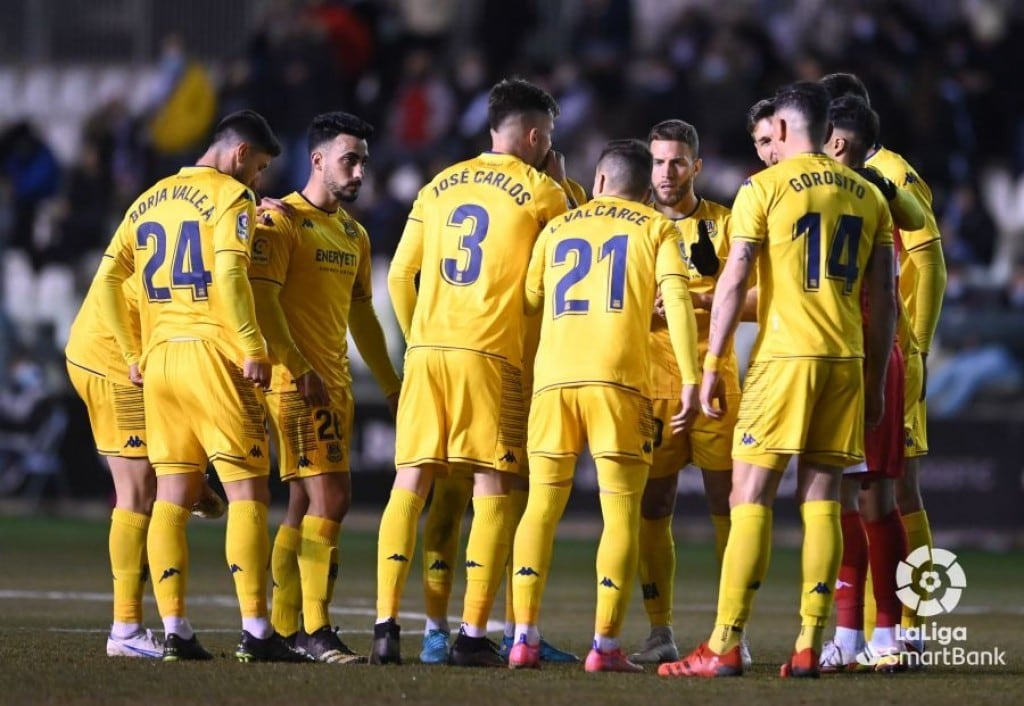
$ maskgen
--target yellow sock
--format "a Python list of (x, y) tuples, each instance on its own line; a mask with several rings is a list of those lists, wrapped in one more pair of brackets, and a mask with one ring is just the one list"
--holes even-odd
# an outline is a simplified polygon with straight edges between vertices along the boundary
[(661, 518), (653, 519), (641, 518), (639, 533), (639, 559), (638, 570), (643, 596), (644, 604), (651, 627), (672, 626), (672, 610), (676, 561), (671, 515)]
[(714, 528), (716, 557), (720, 567), (722, 564), (731, 526), (731, 519), (730, 515), (711, 515), (711, 520)]
[(269, 555), (269, 543), (267, 523), (268, 506), (260, 502), (251, 500), (229, 502), (227, 515), (225, 555), (234, 582), (242, 618), (258, 618), (267, 616), (266, 595), (266, 571)]
[[(902, 515), (902, 520), (907, 536), (907, 544), (909, 553), (922, 546), (926, 546), (931, 550), (933, 543), (928, 517), (924, 510)], [(915, 611), (903, 605), (901, 622), (902, 628), (918, 627), (921, 621)]]
[(117, 508), (112, 511), (108, 542), (113, 580), (113, 622), (136, 624), (141, 625), (143, 616), (142, 597), (146, 571), (146, 549), (147, 535), (150, 519), (148, 515)]
[(772, 524), (772, 510), (764, 505), (750, 503), (736, 506), (731, 511), (731, 526), (727, 546), (723, 555), (716, 623), (716, 627), (708, 641), (709, 648), (720, 655), (739, 644), (743, 629), (749, 617), (755, 595), (764, 579), (770, 560)]
[(462, 522), (472, 494), (472, 482), (462, 477), (435, 478), (430, 507), (427, 512), (423, 532), (423, 579), (426, 615), (433, 619), (446, 619), (452, 587), (453, 572), (457, 557), (461, 535)]
[[(596, 564), (597, 576), (597, 599), (594, 635), (617, 637), (620, 632), (636, 577), (639, 549), (638, 542), (640, 515), (641, 492), (623, 493), (601, 492), (600, 498), (603, 520), (603, 529), (597, 552)], [(628, 472), (631, 466), (644, 464), (621, 464), (624, 472)]]
[(382, 515), (378, 539), (377, 590), (377, 608), (378, 620), (397, 618), (401, 595), (408, 576), (411, 558), (415, 550), (417, 527), (424, 505), (424, 499), (413, 492), (401, 489), (393, 489), (388, 503)]
[(511, 546), (509, 500), (509, 495), (473, 497), (474, 514), (466, 549), (466, 585), (463, 616), (463, 622), (467, 625), (485, 629), (496, 593), (504, 579), (506, 566)]
[(301, 541), (297, 556), (301, 581), (304, 630), (309, 635), (319, 629), (330, 625), (329, 607), (332, 596), (332, 574), (337, 575), (337, 549), (340, 524), (327, 518), (305, 515), (301, 523)]
[[(513, 544), (512, 568), (514, 623), (536, 625), (552, 559), (555, 532), (571, 493), (571, 487), (531, 483), (527, 505), (516, 532)], [(530, 460), (532, 468), (539, 469), (548, 464), (559, 464), (559, 460), (536, 458)], [(568, 463), (575, 465), (575, 459), (569, 459)]]
[(833, 501), (808, 501), (801, 504), (804, 532), (802, 549), (801, 630), (795, 646), (796, 653), (809, 648), (820, 654), (822, 646), (822, 635), (831, 613), (834, 601), (834, 589), (842, 557), (842, 537), (840, 517), (841, 509), (840, 503)]
[[(527, 490), (517, 489), (510, 490), (510, 510), (511, 514), (510, 537), (513, 540), (519, 524), (525, 512), (529, 494)], [(513, 573), (512, 562), (508, 561), (506, 569), (505, 624), (514, 624), (513, 581)]]
[(154, 503), (147, 539), (147, 551), (153, 577), (153, 587), (159, 613), (163, 617), (185, 617), (185, 595), (189, 565), (189, 552), (186, 530), (191, 513), (190, 509), (157, 499)]
[(271, 567), (273, 583), (271, 609), (271, 621), (276, 632), (287, 637), (296, 633), (299, 628), (299, 616), (302, 606), (302, 591), (297, 554), (301, 538), (299, 529), (282, 524), (278, 529), (273, 545), (271, 560)]

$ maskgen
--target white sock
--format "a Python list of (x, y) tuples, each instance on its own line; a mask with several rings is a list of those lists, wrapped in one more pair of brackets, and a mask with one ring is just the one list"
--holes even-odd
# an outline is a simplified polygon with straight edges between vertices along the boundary
[(899, 647), (895, 638), (895, 626), (876, 626), (871, 639), (871, 646), (874, 651), (891, 651)]
[(505, 638), (513, 638), (516, 634), (516, 624), (513, 622), (506, 622), (504, 628), (503, 634)]
[(486, 637), (487, 631), (486, 626), (482, 627), (474, 626), (464, 623), (462, 625), (462, 632), (469, 637), (476, 638), (481, 638)]
[(437, 630), (449, 633), (450, 629), (449, 624), (446, 617), (434, 618), (428, 616), (425, 623), (424, 634), (428, 634), (432, 630)]
[(126, 639), (142, 631), (142, 626), (138, 623), (131, 623), (113, 622), (110, 632), (110, 636), (116, 639)]
[(534, 646), (539, 645), (540, 641), (539, 629), (536, 625), (524, 624), (515, 624), (514, 630), (515, 642), (522, 642), (524, 639), (527, 645)]
[(175, 634), (185, 640), (191, 639), (194, 635), (194, 631), (188, 619), (184, 617), (171, 616), (162, 619), (164, 627), (165, 635)]
[(604, 636), (595, 634), (594, 639), (594, 647), (599, 651), (603, 653), (608, 653), (619, 649), (619, 641), (616, 637)]
[(837, 626), (834, 639), (844, 656), (854, 656), (863, 648), (865, 643), (863, 630), (859, 630)]
[(242, 617), (242, 624), (243, 630), (247, 631), (254, 637), (258, 639), (265, 639), (269, 637), (273, 634), (273, 629), (267, 617)]

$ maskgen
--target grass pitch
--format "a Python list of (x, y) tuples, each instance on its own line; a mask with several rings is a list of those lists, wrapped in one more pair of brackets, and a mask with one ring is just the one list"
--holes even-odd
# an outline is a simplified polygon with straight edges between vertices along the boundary
[[(776, 548), (748, 630), (756, 664), (743, 678), (705, 681), (658, 678), (651, 667), (641, 675), (586, 674), (580, 666), (547, 666), (541, 671), (478, 670), (424, 666), (417, 663), (423, 621), (419, 562), (413, 565), (403, 607), (403, 655), (407, 664), (399, 667), (239, 664), (231, 657), (240, 630), (231, 581), (223, 559), (223, 521), (191, 523), (190, 616), (205, 646), (218, 656), (213, 662), (172, 664), (106, 657), (104, 647), (111, 609), (105, 521), (38, 518), (0, 520), (0, 704), (247, 704), (480, 704), (531, 703), (547, 705), (725, 703), (769, 704), (820, 703), (1024, 704), (1024, 555), (965, 551), (958, 554), (969, 583), (957, 611), (936, 621), (941, 625), (967, 627), (966, 650), (1005, 650), (1007, 667), (942, 666), (900, 675), (838, 675), (811, 681), (778, 679), (778, 666), (788, 655), (797, 626), (799, 552)], [(591, 540), (559, 539), (542, 617), (544, 637), (583, 656), (589, 646), (593, 622), (595, 531)], [(345, 530), (341, 542), (341, 570), (332, 612), (345, 640), (357, 651), (368, 650), (374, 610), (375, 532)], [(680, 650), (688, 650), (706, 637), (714, 616), (718, 572), (710, 545), (689, 543), (685, 536), (677, 538), (679, 552), (675, 627)], [(627, 650), (639, 645), (648, 631), (637, 588), (623, 636)], [(455, 617), (461, 609), (461, 583), (457, 583), (449, 613)], [(145, 606), (148, 626), (160, 626), (151, 597)], [(501, 597), (494, 615), (501, 620)]]

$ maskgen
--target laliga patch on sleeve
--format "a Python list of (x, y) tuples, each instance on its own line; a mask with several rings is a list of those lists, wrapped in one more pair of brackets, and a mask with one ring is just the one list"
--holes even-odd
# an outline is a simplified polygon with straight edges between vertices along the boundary
[(236, 226), (236, 234), (238, 238), (244, 242), (248, 240), (249, 236), (249, 219), (247, 211), (243, 211), (238, 216)]

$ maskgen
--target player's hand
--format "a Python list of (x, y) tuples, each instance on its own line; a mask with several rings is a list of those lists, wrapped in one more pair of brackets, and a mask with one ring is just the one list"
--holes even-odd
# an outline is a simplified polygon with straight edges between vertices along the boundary
[(295, 379), (296, 388), (305, 403), (311, 408), (326, 407), (329, 403), (330, 399), (326, 385), (322, 377), (315, 370), (311, 369)]
[(691, 300), (694, 309), (697, 309), (710, 311), (713, 301), (713, 295), (709, 293), (700, 293), (691, 291)]
[(891, 201), (897, 196), (897, 186), (890, 180), (884, 176), (874, 168), (865, 166), (854, 170), (863, 178), (878, 187), (887, 201)]
[(679, 434), (689, 431), (692, 427), (699, 413), (699, 398), (697, 385), (683, 385), (680, 397), (681, 410), (671, 418), (670, 423), (673, 434)]
[(866, 389), (865, 396), (865, 426), (867, 430), (872, 430), (876, 428), (881, 424), (884, 413), (884, 391), (880, 391), (876, 393)]
[(397, 419), (397, 415), (400, 393), (397, 392), (387, 396), (387, 405), (393, 419)]
[(129, 379), (132, 384), (139, 387), (143, 387), (143, 378), (138, 363), (134, 363), (129, 366)]
[(703, 414), (711, 419), (722, 419), (727, 411), (727, 400), (719, 372), (704, 370), (700, 390), (700, 408)]
[(261, 359), (245, 358), (243, 365), (243, 377), (265, 389), (269, 387), (271, 376), (272, 365), (269, 360)]
[(297, 213), (296, 208), (280, 199), (266, 197), (262, 197), (256, 209), (256, 213), (257, 219), (262, 221), (264, 215), (269, 211), (274, 211), (282, 214), (289, 218), (294, 217)]
[(713, 276), (717, 274), (720, 267), (720, 263), (704, 219), (699, 219), (697, 223), (698, 233), (698, 241), (691, 245), (691, 261), (699, 273), (704, 276)]
[(928, 376), (927, 361), (928, 353), (921, 353), (922, 369), (922, 387), (919, 401), (925, 401), (927, 390)]
[(542, 164), (542, 170), (558, 183), (562, 184), (566, 178), (565, 164), (564, 155), (552, 148), (546, 156)]

